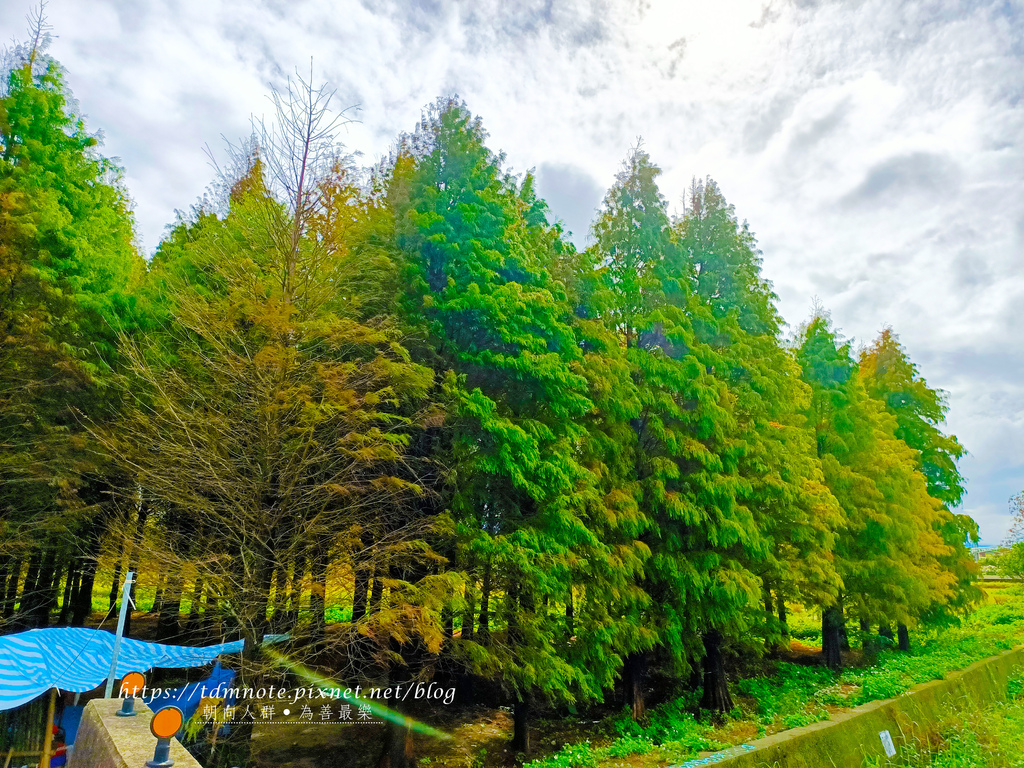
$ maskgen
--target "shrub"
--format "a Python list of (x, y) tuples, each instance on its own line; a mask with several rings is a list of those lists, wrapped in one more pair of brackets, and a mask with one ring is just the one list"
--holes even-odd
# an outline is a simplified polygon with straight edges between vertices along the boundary
[(608, 757), (616, 758), (634, 755), (642, 755), (647, 754), (655, 748), (654, 742), (650, 738), (643, 736), (627, 736), (618, 739), (609, 746), (606, 751)]
[(597, 764), (599, 756), (592, 748), (588, 742), (574, 745), (566, 745), (555, 754), (547, 758), (529, 762), (522, 768), (594, 768)]
[(783, 725), (785, 729), (797, 728), (828, 719), (830, 714), (825, 710), (820, 709), (810, 712), (794, 713), (783, 717)]
[(897, 670), (885, 669), (871, 669), (863, 678), (858, 698), (861, 703), (881, 699), (891, 698), (902, 694), (911, 687), (911, 683), (903, 673)]

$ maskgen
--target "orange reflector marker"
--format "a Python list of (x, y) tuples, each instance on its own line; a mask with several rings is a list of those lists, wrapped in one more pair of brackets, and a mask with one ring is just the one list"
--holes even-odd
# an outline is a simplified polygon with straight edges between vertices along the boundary
[(134, 709), (135, 697), (139, 691), (143, 690), (146, 682), (143, 674), (139, 672), (129, 672), (123, 679), (120, 688), (120, 695), (123, 699), (121, 708), (116, 714), (121, 717), (130, 717), (135, 715)]
[(151, 731), (156, 738), (167, 739), (172, 738), (180, 729), (184, 721), (182, 711), (176, 707), (165, 707), (159, 711), (153, 716), (150, 726)]
[(135, 697), (141, 689), (145, 687), (145, 678), (143, 674), (139, 672), (129, 672), (123, 679), (120, 688), (120, 693), (122, 698), (128, 696)]
[(170, 757), (170, 740), (180, 729), (184, 720), (182, 711), (176, 707), (167, 707), (154, 714), (150, 724), (151, 731), (157, 740), (153, 758), (145, 763), (148, 768), (171, 768), (175, 762)]

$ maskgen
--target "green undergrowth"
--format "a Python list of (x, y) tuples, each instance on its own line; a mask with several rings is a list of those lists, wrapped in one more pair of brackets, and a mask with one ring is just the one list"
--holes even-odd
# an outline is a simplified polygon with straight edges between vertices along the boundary
[[(708, 714), (696, 710), (698, 695), (693, 692), (650, 709), (645, 723), (633, 723), (626, 710), (603, 723), (606, 736), (599, 747), (588, 742), (565, 746), (554, 755), (528, 763), (524, 768), (595, 768), (622, 764), (616, 759), (633, 755), (645, 755), (644, 764), (685, 760), (703, 752), (718, 750), (750, 739), (828, 719), (833, 712), (875, 700), (894, 697), (921, 683), (936, 679), (1024, 643), (1024, 585), (991, 588), (988, 602), (957, 626), (914, 630), (911, 637), (913, 647), (909, 653), (894, 650), (885, 638), (850, 630), (850, 638), (860, 663), (837, 674), (820, 665), (783, 662), (765, 663), (765, 674), (730, 681), (737, 707), (715, 726)], [(951, 755), (968, 748), (950, 735)], [(800, 629), (820, 619), (797, 614)], [(1018, 723), (1012, 706), (1004, 715), (1009, 723)], [(949, 762), (934, 764), (944, 766), (962, 765)], [(732, 734), (744, 734), (737, 740)]]
[(941, 721), (920, 734), (914, 734), (911, 743), (900, 746), (896, 757), (884, 762), (880, 760), (865, 760), (864, 768), (1019, 768), (1024, 768), (1024, 676), (1010, 680), (1008, 699), (983, 710), (952, 711)]

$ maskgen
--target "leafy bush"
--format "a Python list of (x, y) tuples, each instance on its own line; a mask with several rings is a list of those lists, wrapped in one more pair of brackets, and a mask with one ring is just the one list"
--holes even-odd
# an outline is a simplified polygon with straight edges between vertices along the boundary
[(344, 607), (335, 605), (328, 607), (325, 611), (325, 620), (329, 624), (351, 621), (352, 615), (352, 611), (351, 606)]
[(783, 725), (785, 729), (797, 728), (828, 719), (830, 714), (825, 710), (820, 709), (810, 712), (794, 713), (783, 717)]
[(625, 708), (612, 724), (613, 730), (622, 738), (630, 737), (649, 740), (653, 745), (663, 745), (671, 743), (684, 752), (696, 752), (717, 749), (724, 745), (707, 735), (708, 727), (700, 723), (689, 710), (692, 706), (693, 695), (686, 695), (660, 705), (649, 711), (648, 724), (644, 725), (632, 721), (628, 708)]
[(863, 651), (870, 656), (875, 656), (894, 647), (894, 641), (889, 638), (880, 635), (868, 633), (861, 633), (861, 646)]
[(912, 685), (911, 681), (900, 670), (882, 669), (872, 669), (862, 678), (861, 689), (858, 699), (861, 703), (875, 700), (895, 697), (907, 691)]
[(843, 692), (841, 684), (837, 683), (817, 690), (813, 695), (813, 700), (821, 705), (847, 706), (851, 703), (848, 694)]
[(1024, 675), (1020, 676), (1012, 677), (1008, 680), (1008, 698), (1011, 700), (1024, 699)]
[(544, 759), (532, 761), (524, 765), (524, 768), (594, 768), (601, 756), (587, 743), (573, 745), (567, 745), (550, 757)]
[(989, 624), (1005, 626), (1024, 623), (1024, 605), (1016, 604), (1000, 604), (982, 607), (973, 618), (983, 620)]
[(748, 678), (737, 683), (736, 688), (739, 692), (754, 699), (759, 722), (769, 724), (781, 718), (783, 723), (794, 722), (802, 725), (817, 721), (828, 715), (820, 708), (809, 714), (806, 707), (812, 700), (820, 703), (846, 702), (845, 697), (840, 696), (835, 674), (826, 668), (785, 663), (780, 663), (777, 667), (776, 674), (770, 677)]
[(606, 750), (607, 756), (614, 758), (625, 757), (633, 755), (642, 755), (647, 754), (654, 749), (655, 745), (653, 741), (649, 738), (644, 736), (627, 736), (618, 739), (609, 746)]

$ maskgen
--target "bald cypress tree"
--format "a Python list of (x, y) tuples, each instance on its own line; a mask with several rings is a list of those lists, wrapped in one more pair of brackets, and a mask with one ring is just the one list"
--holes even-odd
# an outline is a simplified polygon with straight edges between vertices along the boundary
[(840, 602), (823, 608), (823, 650), (829, 666), (840, 666), (839, 636), (844, 620), (844, 610), (868, 622), (913, 624), (932, 603), (950, 599), (957, 578), (942, 563), (952, 552), (939, 533), (942, 515), (942, 504), (928, 494), (925, 478), (918, 470), (913, 450), (896, 436), (897, 423), (879, 401), (869, 396), (847, 345), (841, 342), (825, 316), (817, 315), (802, 331), (798, 356), (813, 393), (809, 415), (815, 425), (825, 478), (844, 511), (844, 524), (835, 548), (836, 563), (844, 583)]
[(950, 554), (942, 560), (943, 566), (956, 576), (956, 591), (948, 602), (934, 604), (924, 613), (928, 619), (945, 620), (967, 609), (982, 596), (974, 583), (978, 576), (978, 567), (967, 548), (968, 541), (977, 539), (978, 531), (976, 522), (968, 516), (954, 511), (960, 504), (964, 491), (964, 482), (956, 463), (966, 452), (955, 436), (944, 434), (941, 430), (948, 408), (944, 392), (930, 388), (891, 328), (886, 327), (870, 346), (863, 350), (859, 359), (859, 371), (869, 394), (883, 403), (886, 409), (896, 420), (895, 436), (916, 452), (916, 467), (926, 478), (928, 495), (942, 504), (942, 510), (937, 527)]
[(832, 562), (832, 550), (842, 514), (835, 499), (828, 490), (803, 410), (809, 405), (810, 389), (801, 379), (799, 365), (781, 343), (781, 322), (771, 285), (762, 277), (760, 252), (746, 223), (740, 223), (715, 182), (709, 179), (692, 183), (685, 213), (674, 225), (676, 272), (692, 275), (694, 292), (704, 311), (694, 319), (697, 336), (721, 357), (720, 373), (735, 398), (736, 421), (733, 436), (739, 447), (738, 500), (752, 515), (769, 549), (752, 551), (746, 565), (761, 578), (767, 608), (758, 624), (770, 648), (781, 635), (771, 607), (789, 597), (812, 605), (833, 600), (842, 584)]
[[(735, 400), (720, 376), (722, 359), (694, 330), (698, 323), (707, 321), (707, 314), (692, 291), (693, 272), (675, 256), (665, 202), (656, 185), (658, 170), (639, 146), (631, 152), (607, 197), (594, 229), (602, 287), (599, 313), (624, 349), (640, 408), (630, 420), (632, 435), (624, 447), (631, 462), (632, 489), (645, 526), (640, 540), (650, 549), (642, 583), (650, 604), (638, 613), (637, 622), (655, 630), (655, 651), (679, 673), (704, 659), (704, 707), (722, 711), (732, 708), (722, 661), (722, 640), (750, 626), (749, 607), (760, 602), (760, 580), (747, 565), (766, 551), (764, 539), (751, 511), (737, 503), (739, 450), (734, 438)], [(638, 682), (647, 658), (640, 650), (627, 666), (634, 717), (643, 715), (642, 689)]]
[(590, 670), (572, 662), (585, 656), (568, 648), (573, 641), (565, 630), (565, 612), (550, 610), (553, 603), (567, 605), (580, 572), (579, 553), (601, 548), (600, 541), (586, 524), (577, 491), (588, 484), (587, 472), (580, 462), (579, 448), (585, 437), (584, 417), (593, 408), (563, 286), (552, 279), (546, 254), (555, 245), (528, 177), (523, 183), (501, 170), (501, 157), (489, 152), (481, 123), (458, 100), (439, 100), (402, 148), (413, 162), (404, 203), (398, 207), (400, 242), (408, 260), (408, 321), (421, 330), (422, 342), (412, 349), (414, 356), (447, 375), (453, 404), (449, 419), (455, 477), (449, 504), (455, 524), (458, 557), (468, 589), (479, 601), (463, 613), (461, 637), (456, 652), (474, 672), (496, 674), (516, 708), (514, 749), (529, 752), (528, 713), (532, 696), (569, 701), (601, 691)]
[[(145, 266), (136, 252), (131, 211), (118, 166), (98, 153), (98, 140), (87, 132), (59, 64), (45, 53), (46, 27), (41, 11), (36, 20), (32, 43), (7, 49), (0, 90), (0, 551), (12, 558), (4, 614), (10, 615), (20, 592), (21, 624), (45, 624), (55, 603), (61, 568), (69, 562), (65, 583), (79, 586), (65, 591), (69, 601), (90, 606), (98, 543), (112, 511), (110, 489), (120, 481), (107, 463), (86, 445), (79, 415), (108, 423), (117, 413), (119, 392), (110, 382), (119, 363), (116, 335), (132, 327), (132, 291)], [(19, 581), (25, 560), (30, 564), (24, 582)]]

